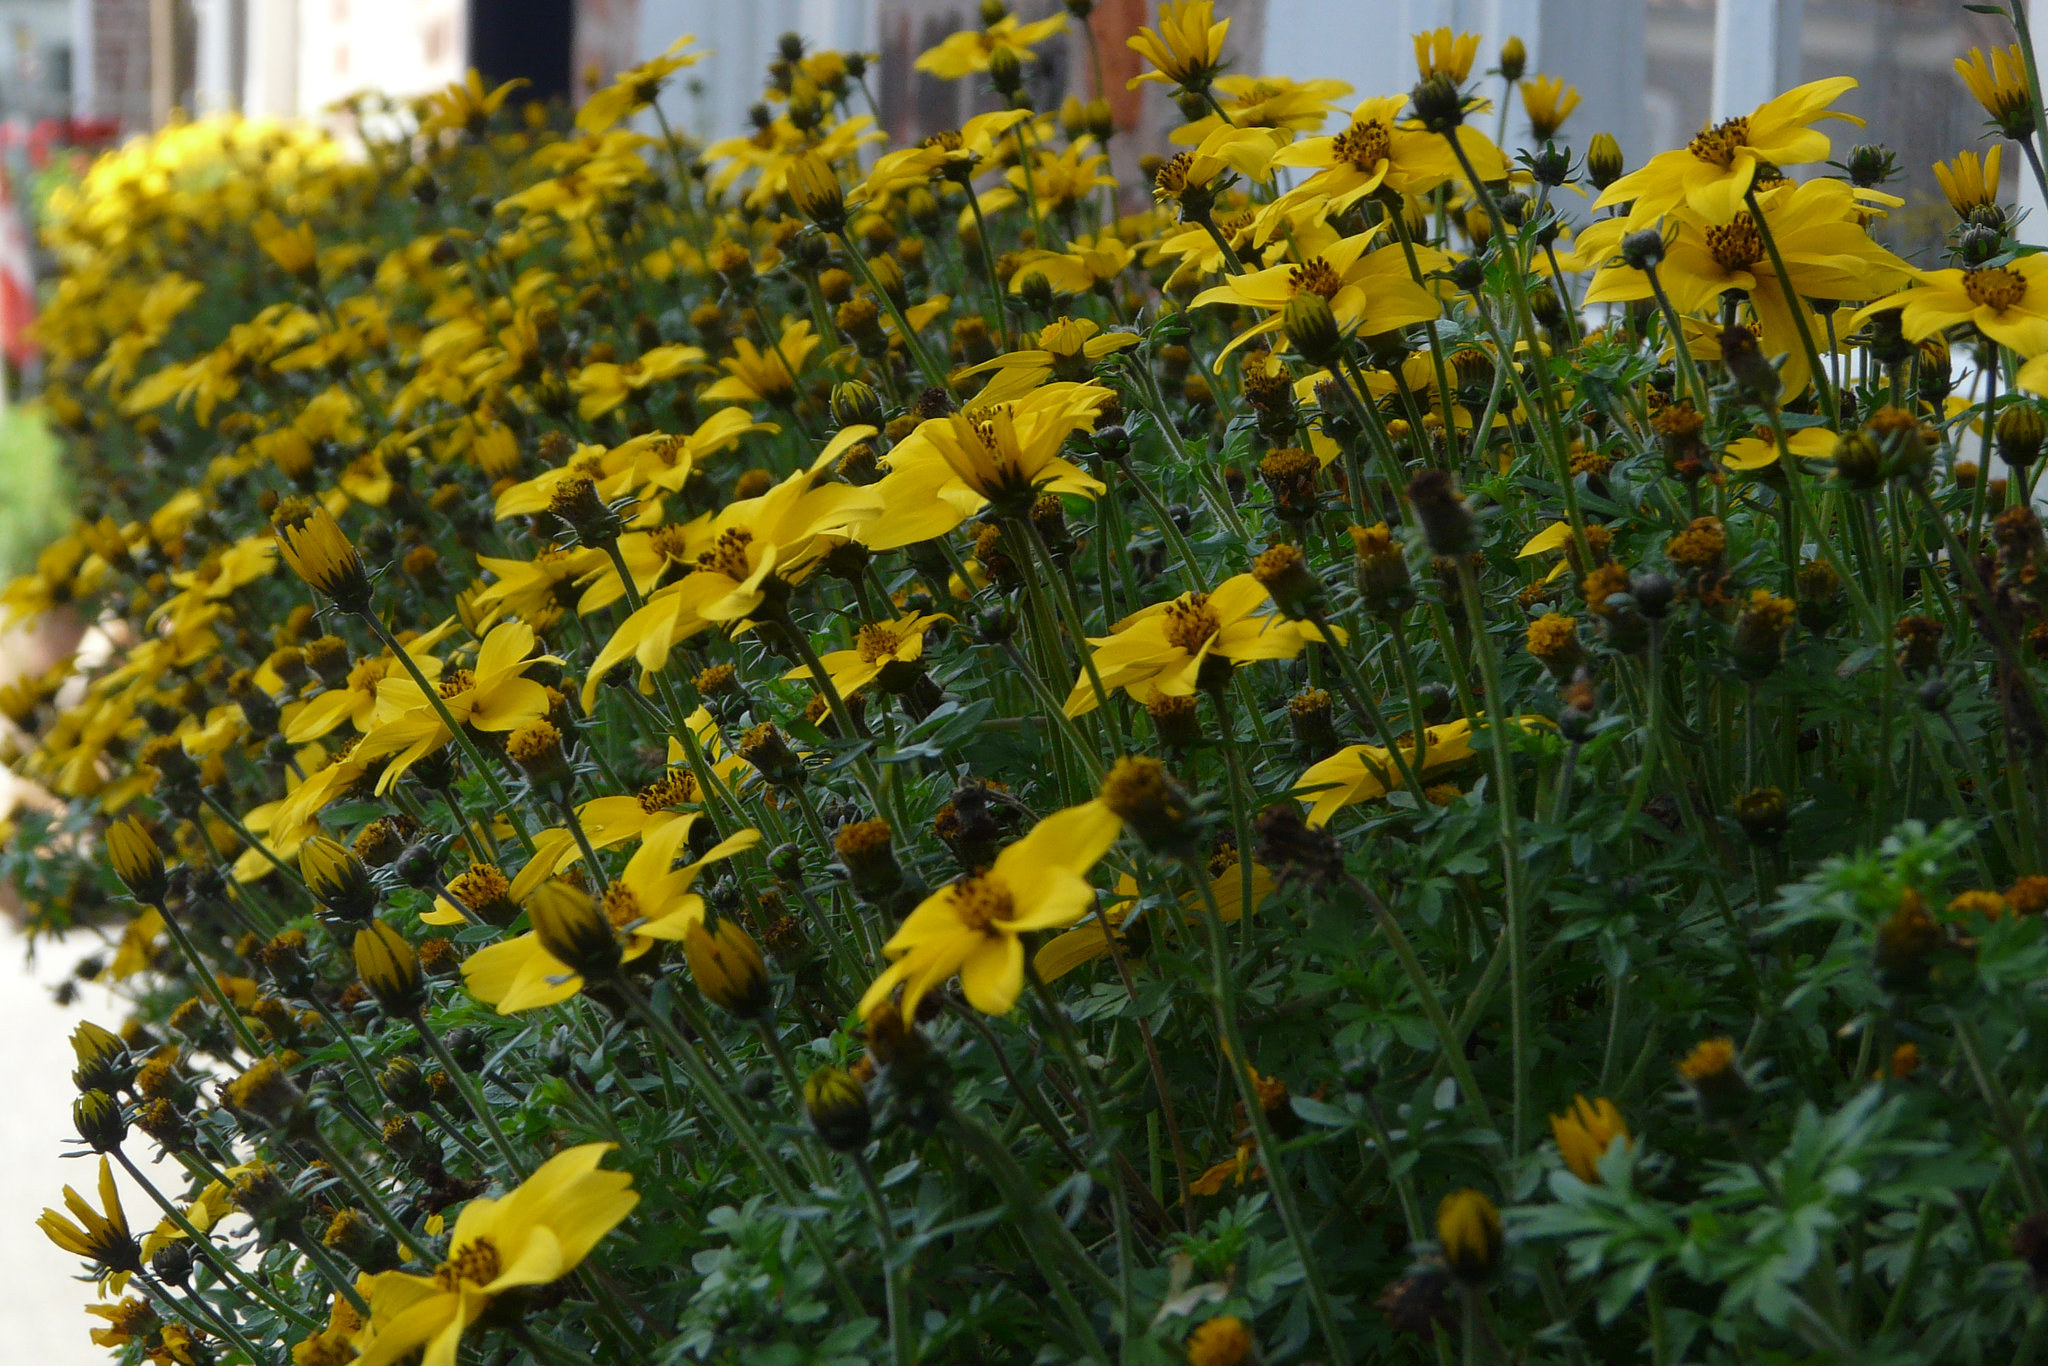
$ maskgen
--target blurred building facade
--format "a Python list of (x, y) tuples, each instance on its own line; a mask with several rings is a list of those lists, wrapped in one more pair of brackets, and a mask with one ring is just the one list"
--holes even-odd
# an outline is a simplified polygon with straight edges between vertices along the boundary
[[(313, 115), (360, 89), (415, 95), (458, 79), (473, 65), (492, 81), (525, 76), (538, 96), (579, 95), (690, 32), (714, 55), (669, 85), (662, 102), (670, 125), (708, 139), (743, 129), (780, 34), (794, 30), (813, 43), (876, 54), (869, 82), (881, 121), (901, 140), (953, 126), (994, 99), (984, 84), (939, 81), (914, 70), (916, 56), (956, 29), (979, 22), (979, 0), (0, 0), (0, 129), (85, 119), (132, 132), (183, 111)], [(1414, 79), (1407, 34), (1445, 24), (1482, 33), (1485, 67), (1508, 34), (1522, 37), (1531, 67), (1576, 85), (1584, 101), (1565, 129), (1568, 142), (1612, 130), (1632, 162), (1804, 79), (1844, 72), (1863, 83), (1843, 104), (1869, 121), (1861, 132), (1838, 126), (1843, 142), (1880, 141), (1897, 151), (1909, 199), (1894, 233), (1902, 246), (1939, 220), (1930, 163), (1978, 142), (1982, 119), (1950, 66), (1956, 55), (2004, 37), (2003, 20), (1970, 12), (1959, 0), (1218, 0), (1217, 13), (1233, 18), (1229, 52), (1236, 69), (1343, 78), (1361, 94), (1401, 91)], [(1091, 45), (1077, 22), (1065, 42), (1048, 43), (1029, 78), (1043, 108), (1068, 91), (1097, 94), (1097, 62), (1128, 155), (1160, 144), (1177, 118), (1161, 87), (1124, 88), (1139, 66), (1123, 39), (1153, 18), (1158, 0), (1094, 0)], [(1055, 12), (1062, 0), (1012, 0), (1024, 19)], [(2048, 36), (2048, 0), (2035, 0), (2038, 33)], [(2036, 205), (2036, 229), (2048, 231), (2048, 210)], [(1507, 100), (1511, 126), (1521, 118), (1517, 101)], [(2005, 169), (2017, 187), (2017, 157)]]

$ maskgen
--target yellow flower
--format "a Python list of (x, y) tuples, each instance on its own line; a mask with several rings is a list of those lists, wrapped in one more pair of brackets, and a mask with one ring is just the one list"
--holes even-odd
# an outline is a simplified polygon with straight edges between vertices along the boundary
[(1998, 203), (2003, 144), (1993, 144), (1980, 163), (1977, 152), (1964, 150), (1949, 162), (1936, 162), (1932, 168), (1948, 202), (1959, 218), (1968, 220), (1976, 209), (1995, 207)]
[(2003, 134), (2014, 139), (2026, 136), (2033, 130), (2031, 96), (2024, 53), (2017, 43), (2004, 48), (1993, 48), (1988, 59), (1981, 49), (1973, 47), (1967, 56), (1956, 58), (1952, 65), (1971, 93)]
[[(860, 625), (853, 648), (828, 652), (819, 659), (834, 688), (844, 698), (878, 681), (888, 690), (894, 670), (898, 675), (921, 662), (926, 631), (935, 623), (953, 619), (943, 614), (912, 613), (888, 622)], [(800, 665), (783, 676), (790, 678), (807, 678), (812, 675), (808, 665)], [(913, 674), (920, 671), (913, 667), (906, 672)]]
[(1530, 121), (1532, 136), (1538, 141), (1546, 141), (1552, 138), (1581, 101), (1579, 91), (1559, 78), (1540, 75), (1521, 82), (1519, 87), (1525, 111)]
[(368, 607), (371, 589), (366, 570), (358, 552), (325, 505), (287, 499), (272, 518), (278, 545), (284, 560), (301, 579), (344, 611), (357, 612)]
[(1029, 110), (1001, 110), (974, 115), (959, 130), (937, 133), (917, 145), (879, 156), (864, 182), (849, 195), (849, 203), (859, 204), (923, 185), (937, 175), (961, 181), (972, 178), (976, 166), (995, 157), (997, 146), (1014, 127), (1031, 119)]
[(1097, 384), (1053, 382), (1010, 402), (989, 407), (976, 406), (922, 423), (887, 456), (888, 475), (873, 487), (879, 511), (860, 536), (874, 550), (893, 549), (942, 535), (993, 505), (999, 516), (1019, 516), (1045, 492), (1093, 497), (1103, 491), (1101, 483), (1059, 454), (1073, 432), (1092, 428), (1097, 414), (1113, 394)]
[(1225, 113), (1220, 115), (1213, 112), (1173, 130), (1168, 140), (1177, 145), (1196, 146), (1221, 125), (1278, 130), (1291, 134), (1317, 131), (1324, 126), (1336, 100), (1352, 93), (1352, 87), (1346, 82), (1324, 79), (1297, 82), (1283, 76), (1226, 75), (1215, 80), (1214, 89)]
[[(1388, 750), (1376, 745), (1361, 744), (1348, 747), (1307, 769), (1292, 789), (1297, 797), (1313, 804), (1306, 823), (1319, 828), (1343, 807), (1382, 796), (1401, 785), (1401, 775)], [(1425, 729), (1418, 779), (1425, 780), (1473, 756), (1471, 724), (1462, 718)], [(1509, 725), (1527, 732), (1554, 724), (1545, 717), (1530, 714), (1511, 719)], [(1416, 763), (1416, 749), (1411, 738), (1403, 738), (1399, 743), (1412, 768)]]
[(576, 128), (589, 133), (605, 132), (632, 114), (652, 104), (670, 75), (702, 60), (706, 52), (687, 50), (695, 40), (693, 35), (685, 34), (674, 41), (661, 55), (619, 73), (610, 85), (590, 95), (576, 115)]
[(2048, 256), (2024, 255), (2002, 266), (1913, 272), (1919, 285), (1876, 300), (1858, 313), (1850, 325), (1852, 329), (1879, 312), (1897, 308), (1904, 337), (1917, 343), (1965, 322), (1997, 342), (2031, 358), (2048, 351)]
[(504, 1198), (477, 1197), (464, 1206), (451, 1235), (449, 1256), (430, 1277), (392, 1271), (369, 1278), (370, 1320), (358, 1341), (360, 1366), (387, 1366), (424, 1347), (422, 1366), (455, 1366), (462, 1333), (509, 1291), (548, 1284), (571, 1272), (639, 1203), (630, 1174), (600, 1170), (598, 1163), (615, 1144), (595, 1143), (570, 1148), (551, 1158)]
[(1005, 354), (956, 372), (955, 380), (993, 372), (997, 376), (988, 382), (975, 401), (978, 405), (995, 404), (1018, 400), (1051, 378), (1080, 383), (1092, 377), (1096, 361), (1140, 343), (1142, 338), (1130, 331), (1105, 332), (1091, 319), (1054, 318), (1038, 335), (1036, 346)]
[[(1687, 206), (1674, 207), (1665, 220), (1669, 241), (1658, 277), (1679, 312), (1713, 315), (1727, 290), (1743, 292), (1760, 325), (1760, 342), (1765, 354), (1787, 356), (1781, 375), (1786, 396), (1802, 392), (1810, 379), (1798, 319), (1804, 317), (1808, 335), (1821, 336), (1823, 331), (1804, 299), (1866, 300), (1909, 279), (1910, 267), (1869, 238), (1850, 187), (1839, 181), (1820, 179), (1798, 184), (1779, 184), (1757, 195), (1765, 224), (1776, 243), (1788, 278), (1780, 280), (1751, 212), (1744, 208), (1717, 225)], [(1648, 275), (1617, 259), (1604, 264), (1586, 294), (1587, 303), (1646, 300), (1654, 296)]]
[(317, 281), (316, 255), (317, 247), (311, 225), (303, 221), (289, 228), (273, 212), (267, 212), (252, 225), (252, 232), (263, 251), (280, 267), (305, 284)]
[(1024, 24), (1008, 13), (986, 28), (955, 31), (936, 46), (921, 53), (913, 63), (916, 70), (948, 81), (988, 72), (991, 59), (999, 49), (1008, 49), (1022, 61), (1035, 60), (1035, 46), (1066, 29), (1067, 13), (1057, 12), (1047, 18)]
[(1572, 1107), (1564, 1114), (1549, 1117), (1552, 1131), (1566, 1165), (1580, 1180), (1593, 1184), (1601, 1184), (1598, 1164), (1617, 1140), (1632, 1147), (1632, 1139), (1628, 1127), (1611, 1101), (1604, 1098), (1589, 1102), (1582, 1096), (1575, 1096)]
[[(1114, 894), (1121, 899), (1102, 910), (1100, 920), (1090, 918), (1044, 943), (1033, 957), (1033, 969), (1048, 983), (1108, 953), (1111, 934), (1121, 946), (1129, 943), (1124, 926), (1138, 906), (1139, 887), (1135, 878), (1125, 874), (1118, 881)], [(1226, 868), (1211, 877), (1211, 888), (1222, 923), (1235, 923), (1244, 915), (1243, 880), (1234, 857)], [(1273, 891), (1275, 882), (1268, 868), (1255, 863), (1252, 870), (1253, 908), (1254, 912)], [(1196, 893), (1181, 897), (1184, 916), (1191, 923), (1207, 912), (1205, 904)], [(1135, 956), (1135, 950), (1125, 947), (1125, 956)]]
[(143, 1270), (139, 1245), (131, 1235), (106, 1156), (101, 1154), (99, 1168), (100, 1210), (69, 1186), (63, 1188), (64, 1201), (75, 1221), (47, 1207), (36, 1222), (46, 1235), (61, 1248), (97, 1265), (103, 1292), (121, 1293), (129, 1275)]
[(820, 481), (844, 448), (875, 434), (871, 427), (844, 428), (807, 470), (799, 471), (758, 497), (730, 503), (708, 523), (696, 569), (680, 580), (660, 589), (615, 631), (591, 666), (582, 696), (587, 711), (605, 674), (629, 657), (651, 672), (663, 668), (674, 645), (718, 623), (739, 630), (750, 624), (764, 606), (776, 608), (789, 587), (809, 577), (822, 556), (848, 539), (883, 506), (878, 485), (864, 488)]
[[(1214, 367), (1218, 374), (1230, 354), (1253, 339), (1283, 329), (1286, 306), (1298, 293), (1321, 295), (1341, 329), (1370, 335), (1433, 320), (1442, 313), (1438, 297), (1415, 282), (1399, 244), (1368, 250), (1380, 232), (1378, 228), (1340, 239), (1308, 237), (1296, 245), (1305, 258), (1299, 265), (1283, 264), (1229, 278), (1195, 297), (1194, 307), (1232, 303), (1266, 315), (1239, 334), (1218, 354)], [(1426, 245), (1415, 246), (1420, 267), (1427, 272), (1449, 264), (1447, 256)]]
[(1412, 35), (1412, 41), (1419, 77), (1424, 80), (1440, 75), (1448, 76), (1454, 83), (1461, 84), (1468, 79), (1479, 46), (1479, 34), (1467, 32), (1457, 32), (1445, 26)]
[(599, 362), (582, 367), (570, 381), (570, 388), (579, 395), (578, 413), (586, 422), (613, 410), (635, 394), (703, 366), (706, 354), (700, 347), (684, 345), (665, 345), (648, 350), (635, 360), (623, 363)]
[(699, 399), (745, 405), (788, 401), (795, 392), (796, 378), (820, 343), (808, 320), (786, 322), (776, 343), (763, 352), (745, 337), (734, 338), (734, 355), (718, 362), (728, 375), (699, 391)]
[(1020, 293), (1029, 274), (1039, 274), (1055, 292), (1074, 294), (1088, 293), (1113, 282), (1132, 264), (1136, 254), (1132, 246), (1113, 234), (1106, 232), (1096, 237), (1080, 236), (1069, 240), (1065, 251), (1059, 252), (1036, 248), (1020, 253), (1009, 284), (1010, 293)]
[[(1308, 641), (1322, 638), (1315, 626), (1285, 619), (1272, 610), (1269, 591), (1250, 573), (1228, 579), (1211, 593), (1189, 592), (1167, 602), (1153, 604), (1118, 622), (1111, 636), (1091, 639), (1095, 669), (1105, 691), (1121, 688), (1141, 703), (1156, 694), (1185, 697), (1225, 679), (1235, 666), (1257, 660), (1294, 658)], [(1064, 706), (1068, 716), (1084, 715), (1099, 705), (1093, 682), (1083, 670)]]
[(650, 830), (617, 879), (607, 885), (599, 902), (564, 883), (546, 883), (529, 893), (515, 883), (513, 895), (525, 897), (538, 931), (484, 946), (462, 962), (464, 981), (471, 994), (507, 1015), (556, 1004), (577, 994), (585, 984), (584, 976), (545, 947), (540, 928), (548, 897), (570, 904), (560, 919), (589, 919), (618, 944), (615, 962), (631, 962), (652, 950), (658, 941), (679, 941), (704, 918), (704, 902), (691, 888), (705, 867), (759, 844), (759, 831), (748, 828), (718, 843), (699, 860), (674, 867), (694, 823), (686, 818)]
[(1650, 225), (1680, 203), (1689, 206), (1709, 224), (1727, 223), (1739, 210), (1761, 164), (1782, 167), (1825, 160), (1830, 150), (1829, 139), (1810, 125), (1826, 117), (1861, 124), (1862, 120), (1827, 107), (1858, 84), (1852, 77), (1836, 77), (1804, 84), (1769, 100), (1752, 112), (1703, 129), (1685, 147), (1660, 153), (1642, 168), (1613, 181), (1595, 202), (1597, 208), (1633, 203), (1628, 220), (1631, 229)]
[(884, 947), (892, 963), (874, 982), (858, 1004), (861, 1015), (870, 1017), (901, 985), (903, 1017), (911, 1018), (925, 994), (957, 973), (968, 1002), (983, 1014), (1004, 1014), (1011, 1009), (1024, 983), (1023, 933), (1071, 926), (1094, 905), (1094, 892), (1084, 876), (1115, 840), (1123, 824), (1098, 801), (1056, 812), (1002, 851), (987, 872), (961, 877), (922, 901)]
[[(1462, 175), (1461, 167), (1446, 138), (1402, 121), (1407, 96), (1368, 97), (1353, 108), (1350, 124), (1333, 136), (1304, 137), (1275, 154), (1275, 165), (1314, 168), (1319, 172), (1262, 211), (1256, 239), (1263, 243), (1280, 232), (1290, 212), (1326, 197), (1332, 210), (1341, 210), (1384, 187), (1407, 195), (1424, 194)], [(1458, 139), (1480, 175), (1489, 179), (1506, 178), (1507, 162), (1493, 142), (1476, 129), (1461, 128)]]
[(421, 122), (421, 132), (430, 138), (443, 131), (477, 134), (515, 91), (529, 84), (524, 77), (508, 81), (486, 92), (479, 71), (471, 67), (464, 78), (426, 97), (426, 115)]
[[(537, 639), (532, 628), (523, 622), (504, 622), (493, 628), (480, 647), (474, 669), (444, 670), (437, 685), (437, 693), (455, 723), (486, 731), (507, 732), (545, 716), (551, 707), (546, 687), (522, 675), (535, 664), (561, 662), (555, 655), (534, 655)], [(453, 739), (433, 704), (410, 676), (387, 677), (379, 686), (378, 715), (350, 756), (361, 763), (395, 754), (378, 779), (376, 791), (381, 794), (411, 765)]]
[(1206, 90), (1222, 68), (1224, 44), (1230, 28), (1231, 19), (1215, 20), (1213, 0), (1166, 0), (1160, 7), (1156, 28), (1143, 27), (1125, 43), (1155, 68), (1130, 79), (1126, 86), (1134, 90), (1147, 81), (1166, 84), (1197, 92)]

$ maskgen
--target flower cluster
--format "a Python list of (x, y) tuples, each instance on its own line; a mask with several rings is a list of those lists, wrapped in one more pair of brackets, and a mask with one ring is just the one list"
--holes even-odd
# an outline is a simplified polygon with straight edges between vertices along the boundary
[[(686, 39), (569, 112), (470, 80), (417, 103), (359, 108), (360, 150), (309, 131), (215, 119), (130, 143), (52, 200), (44, 410), (83, 472), (78, 524), (0, 597), (8, 621), (68, 620), (86, 634), (75, 658), (0, 689), (20, 771), (53, 799), (16, 817), (4, 865), (43, 930), (105, 935), (79, 974), (114, 984), (133, 1014), (77, 1033), (75, 1129), (100, 1178), (42, 1226), (107, 1292), (93, 1337), (128, 1363), (731, 1362), (1617, 1360), (1649, 1342), (1654, 1359), (2023, 1358), (2048, 1314), (2038, 1031), (2048, 1027), (2048, 553), (2034, 499), (2048, 428), (2048, 264), (2017, 243), (1997, 145), (1936, 169), (1956, 217), (1937, 269), (1887, 247), (1891, 154), (1838, 144), (1855, 83), (1813, 81), (1629, 169), (1612, 135), (1565, 141), (1578, 93), (1448, 28), (1417, 36), (1410, 92), (1241, 72), (1211, 0), (1169, 0), (1129, 49), (1185, 118), (1136, 186), (1109, 173), (1117, 119), (1101, 99), (1038, 108), (1052, 44), (1094, 45), (1087, 0), (1028, 24), (994, 2), (916, 65), (994, 96), (964, 127), (893, 148), (874, 121), (866, 58), (783, 39), (746, 133), (700, 147), (662, 122), (662, 87), (707, 54)], [(1960, 67), (2037, 178), (2043, 125), (2022, 6), (2017, 48)], [(1513, 99), (1534, 138), (1500, 145)]]

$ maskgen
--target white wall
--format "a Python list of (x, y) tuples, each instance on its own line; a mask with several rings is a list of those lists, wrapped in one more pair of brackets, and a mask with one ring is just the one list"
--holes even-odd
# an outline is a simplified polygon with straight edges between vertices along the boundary
[[(875, 42), (873, 0), (640, 0), (639, 48), (642, 59), (661, 53), (678, 35), (695, 34), (698, 47), (713, 52), (711, 58), (679, 74), (662, 95), (662, 110), (674, 128), (709, 140), (734, 135), (748, 128), (747, 109), (758, 100), (781, 33), (792, 29), (804, 35), (814, 47), (872, 50)], [(701, 87), (702, 95), (692, 94), (692, 86)]]

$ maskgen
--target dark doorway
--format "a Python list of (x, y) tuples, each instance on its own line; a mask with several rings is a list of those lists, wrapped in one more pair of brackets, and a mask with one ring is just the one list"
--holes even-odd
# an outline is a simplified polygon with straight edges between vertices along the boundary
[(470, 0), (470, 62), (481, 74), (487, 86), (522, 77), (531, 83), (523, 95), (545, 100), (566, 99), (570, 93), (574, 23), (573, 0)]

